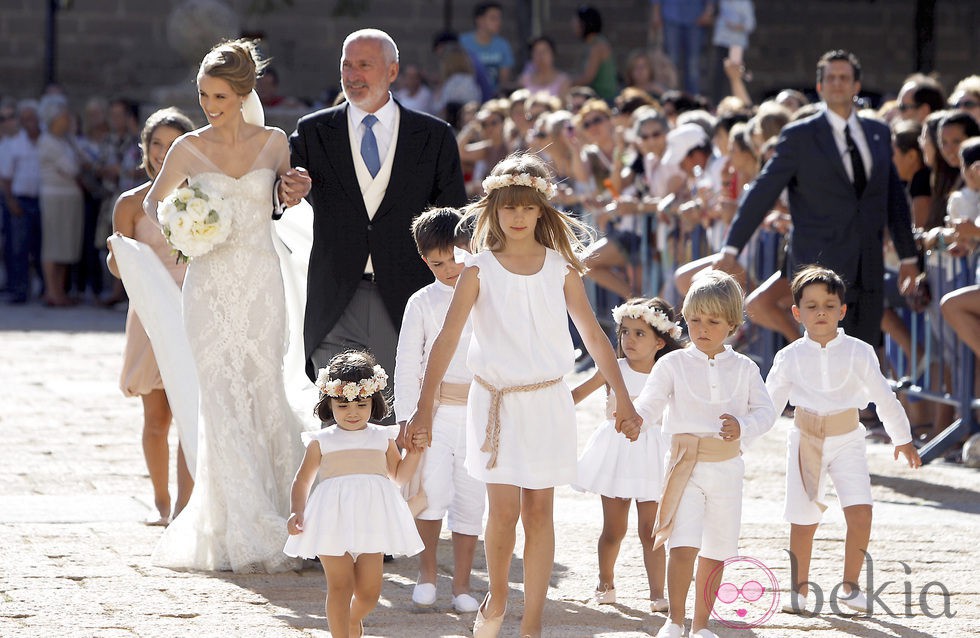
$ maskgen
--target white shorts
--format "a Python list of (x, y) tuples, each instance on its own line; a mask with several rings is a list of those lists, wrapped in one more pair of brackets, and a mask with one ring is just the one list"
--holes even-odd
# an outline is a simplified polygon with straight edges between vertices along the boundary
[[(701, 557), (722, 561), (738, 555), (744, 469), (743, 458), (739, 457), (719, 462), (697, 462), (681, 497), (672, 531), (667, 543), (668, 549), (679, 547), (699, 547)], [(664, 467), (670, 467), (669, 453)]]
[[(843, 435), (828, 437), (824, 440), (820, 476), (816, 500), (823, 501), (827, 486), (828, 475), (832, 480), (841, 507), (873, 504), (866, 453), (866, 431), (862, 425), (855, 430)], [(809, 500), (803, 485), (799, 467), (800, 430), (794, 427), (789, 432), (787, 448), (786, 494), (783, 517), (791, 524), (812, 525), (821, 522), (822, 512), (816, 503)]]
[(439, 406), (433, 418), (432, 443), (425, 453), (422, 471), (422, 482), (427, 498), (427, 508), (416, 517), (423, 520), (440, 520), (448, 515), (448, 527), (452, 532), (469, 535), (478, 536), (482, 533), (486, 498), (485, 484), (471, 476), (464, 468), (466, 449), (466, 406)]

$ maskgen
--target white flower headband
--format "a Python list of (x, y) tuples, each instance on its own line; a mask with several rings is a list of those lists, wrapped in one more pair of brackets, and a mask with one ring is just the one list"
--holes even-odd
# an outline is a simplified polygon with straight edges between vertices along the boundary
[(506, 174), (486, 177), (482, 183), (483, 188), (485, 193), (489, 195), (492, 191), (497, 189), (512, 186), (524, 186), (534, 188), (550, 199), (557, 195), (557, 187), (544, 178), (526, 173), (518, 174)]
[(661, 310), (638, 304), (623, 304), (612, 309), (613, 317), (617, 324), (622, 324), (623, 318), (639, 319), (645, 322), (662, 334), (668, 335), (677, 341), (683, 333), (679, 323), (672, 322), (666, 314)]
[(339, 379), (330, 379), (328, 369), (324, 367), (320, 369), (316, 383), (322, 398), (323, 396), (351, 401), (357, 398), (369, 398), (386, 387), (388, 379), (388, 375), (380, 365), (374, 365), (373, 370), (373, 376), (356, 382), (345, 382)]

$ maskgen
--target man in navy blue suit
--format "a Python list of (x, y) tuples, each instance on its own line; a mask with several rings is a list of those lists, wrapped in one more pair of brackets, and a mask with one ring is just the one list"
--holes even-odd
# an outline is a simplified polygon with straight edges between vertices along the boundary
[(783, 190), (788, 189), (790, 213), (794, 224), (788, 258), (789, 273), (804, 264), (818, 264), (837, 272), (847, 283), (847, 312), (841, 324), (845, 332), (876, 347), (880, 345), (884, 294), (883, 232), (886, 226), (901, 260), (898, 285), (906, 294), (913, 288), (919, 271), (908, 203), (892, 159), (890, 130), (883, 122), (858, 116), (854, 101), (860, 90), (861, 67), (855, 55), (838, 49), (824, 54), (818, 62), (816, 88), (825, 105), (821, 112), (784, 127), (773, 155), (755, 182), (743, 194), (723, 249), (714, 259), (714, 267), (731, 272), (736, 268), (735, 259)]

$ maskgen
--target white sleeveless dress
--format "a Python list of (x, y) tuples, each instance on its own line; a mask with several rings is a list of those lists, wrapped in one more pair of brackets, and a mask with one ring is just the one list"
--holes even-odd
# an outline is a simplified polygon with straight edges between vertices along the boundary
[[(473, 330), (467, 361), (470, 371), (499, 389), (563, 378), (574, 367), (574, 356), (563, 289), (565, 277), (570, 271), (568, 262), (556, 251), (548, 249), (543, 266), (538, 273), (528, 276), (515, 274), (505, 269), (491, 251), (458, 254), (467, 266), (479, 266), (480, 291), (471, 314)], [(569, 388), (563, 380), (556, 385), (530, 392), (518, 392), (504, 395), (500, 411), (500, 432), (497, 465), (491, 469), (486, 468), (491, 454), (480, 449), (484, 442), (491, 394), (475, 381), (471, 386), (467, 407), (467, 446), (465, 466), (469, 474), (482, 481), (538, 489), (573, 483), (576, 478), (576, 436), (575, 411)]]
[(165, 531), (152, 556), (154, 565), (176, 568), (246, 572), (274, 572), (298, 568), (299, 561), (286, 557), (281, 550), (287, 533), (285, 523), (289, 513), (291, 480), (304, 455), (299, 436), (304, 428), (287, 401), (283, 377), (283, 360), (287, 338), (284, 290), (279, 261), (272, 242), (272, 194), (278, 168), (289, 154), (284, 132), (274, 128), (249, 171), (238, 179), (223, 173), (186, 139), (179, 139), (168, 154), (166, 166), (178, 167), (182, 174), (206, 192), (223, 195), (232, 211), (232, 232), (225, 242), (189, 263), (183, 287), (183, 317), (198, 374), (200, 405), (196, 483), (188, 506)]
[[(639, 501), (660, 501), (663, 489), (664, 473), (664, 458), (669, 448), (659, 425), (645, 429), (635, 442), (631, 442), (621, 433), (616, 431), (614, 419), (606, 419), (590, 436), (578, 464), (578, 479), (574, 487), (581, 491), (586, 491), (609, 497), (635, 499)], [(640, 393), (649, 375), (634, 371), (625, 358), (617, 360), (631, 399), (635, 399)]]
[[(395, 556), (416, 554), (425, 549), (412, 515), (396, 484), (386, 476), (375, 474), (349, 474), (323, 479), (317, 484), (309, 498), (304, 513), (304, 529), (301, 534), (289, 536), (282, 551), (289, 556), (311, 558), (322, 555), (339, 556), (349, 553), (355, 557), (362, 553), (385, 553)], [(302, 434), (307, 447), (314, 440), (318, 442), (322, 455), (352, 450), (372, 450), (383, 456), (398, 433), (398, 428), (368, 423), (365, 430), (348, 431), (333, 425), (316, 432)], [(328, 460), (321, 464), (321, 476), (326, 464)]]

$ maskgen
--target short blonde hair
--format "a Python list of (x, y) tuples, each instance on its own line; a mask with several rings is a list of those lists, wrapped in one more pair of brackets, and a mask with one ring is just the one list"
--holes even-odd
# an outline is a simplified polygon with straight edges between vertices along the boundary
[(731, 334), (743, 323), (743, 310), (744, 294), (742, 288), (732, 276), (722, 271), (716, 270), (709, 270), (701, 273), (695, 278), (683, 302), (682, 314), (688, 322), (692, 317), (710, 315), (721, 317), (728, 323), (732, 325)]

